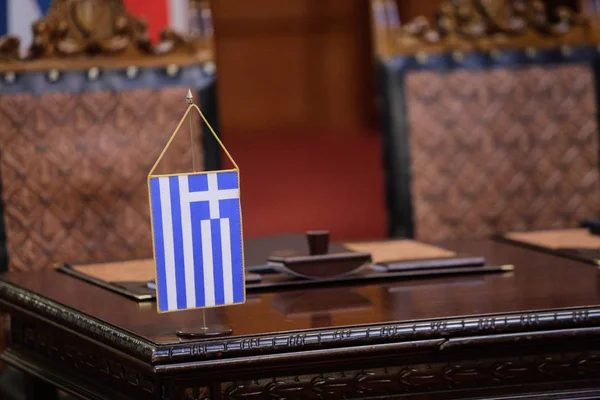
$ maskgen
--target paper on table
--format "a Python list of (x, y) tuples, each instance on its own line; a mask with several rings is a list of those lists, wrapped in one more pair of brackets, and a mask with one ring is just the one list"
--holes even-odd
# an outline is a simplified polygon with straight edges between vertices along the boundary
[(354, 251), (367, 252), (371, 253), (373, 262), (375, 263), (389, 261), (398, 261), (422, 259), (447, 258), (456, 256), (455, 252), (435, 246), (408, 239), (400, 239), (396, 240), (392, 240), (365, 242), (343, 243), (346, 247)]
[(90, 264), (73, 266), (73, 269), (77, 271), (106, 282), (143, 282), (155, 279), (155, 269), (153, 259), (136, 260), (120, 262), (111, 262), (94, 264)]
[(580, 229), (546, 230), (541, 231), (519, 232), (513, 232), (505, 235), (506, 238), (530, 244), (552, 249), (565, 248), (585, 248), (596, 249), (600, 248), (600, 236), (591, 234), (587, 228)]

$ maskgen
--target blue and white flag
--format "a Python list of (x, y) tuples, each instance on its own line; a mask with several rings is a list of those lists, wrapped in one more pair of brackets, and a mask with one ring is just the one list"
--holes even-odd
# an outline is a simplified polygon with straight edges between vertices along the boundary
[(33, 23), (43, 17), (47, 12), (51, 4), (52, 0), (0, 0), (0, 37), (8, 34), (16, 36), (21, 40), (21, 51), (26, 50), (31, 45), (32, 37), (32, 27)]
[(215, 172), (189, 175), (150, 177), (149, 182), (155, 257), (157, 272), (157, 299), (159, 312), (244, 303), (245, 299), (244, 268), (242, 246), (241, 214), (239, 194), (238, 171), (219, 171)]

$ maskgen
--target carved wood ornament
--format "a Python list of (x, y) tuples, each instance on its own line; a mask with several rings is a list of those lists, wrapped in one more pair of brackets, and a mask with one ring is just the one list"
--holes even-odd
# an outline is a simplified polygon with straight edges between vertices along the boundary
[[(124, 6), (122, 0), (54, 0), (47, 14), (32, 25), (33, 41), (25, 56), (19, 55), (20, 41), (18, 37), (8, 35), (0, 38), (0, 68), (2, 63), (19, 64), (26, 69), (37, 61), (43, 61), (46, 69), (50, 60), (69, 61), (67, 68), (79, 67), (80, 59), (93, 60), (118, 57), (119, 62), (135, 60), (139, 66), (139, 59), (151, 58), (156, 62), (157, 58), (165, 56), (185, 58), (192, 62), (202, 61), (210, 57), (209, 45), (205, 40), (189, 38), (170, 29), (162, 30), (159, 43), (153, 44), (148, 37), (146, 23), (130, 14)], [(95, 61), (94, 67), (99, 63)]]
[(395, 28), (388, 29), (384, 40), (387, 44), (381, 51), (395, 53), (412, 53), (418, 51), (477, 50), (489, 50), (507, 48), (542, 47), (566, 45), (588, 44), (594, 42), (591, 23), (589, 19), (565, 7), (550, 9), (540, 0), (520, 0), (514, 1), (492, 0), (449, 0), (443, 2), (438, 9), (432, 24), (427, 18), (422, 16)]

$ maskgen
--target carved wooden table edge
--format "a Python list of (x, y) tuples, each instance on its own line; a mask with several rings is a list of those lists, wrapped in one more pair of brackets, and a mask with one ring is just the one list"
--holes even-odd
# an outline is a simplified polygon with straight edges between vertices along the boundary
[(307, 350), (402, 342), (411, 342), (435, 339), (453, 340), (483, 336), (509, 339), (521, 334), (527, 336), (527, 340), (536, 340), (553, 331), (587, 328), (600, 328), (600, 306), (571, 307), (567, 308), (431, 319), (340, 327), (332, 329), (321, 328), (317, 329), (259, 334), (250, 336), (239, 336), (193, 341), (184, 341), (178, 344), (160, 345), (136, 336), (129, 332), (93, 318), (73, 309), (0, 279), (0, 305), (7, 310), (26, 314), (119, 350), (130, 356), (153, 365), (240, 357), (293, 352)]
[(53, 301), (47, 298), (0, 279), (0, 306), (11, 314), (18, 313), (39, 319), (45, 322), (87, 337), (98, 342), (111, 346), (129, 355), (144, 361), (150, 361), (155, 349), (153, 343), (138, 337), (86, 315), (76, 310)]
[(11, 314), (11, 344), (1, 358), (12, 365), (84, 398), (95, 399), (199, 399), (204, 397), (238, 399), (257, 393), (255, 398), (282, 398), (294, 391), (315, 397), (323, 391), (343, 397), (362, 397), (366, 394), (383, 395), (450, 390), (470, 390), (479, 386), (488, 388), (553, 381), (586, 381), (600, 378), (600, 307), (586, 307), (399, 322), (382, 324), (275, 333), (158, 345), (0, 279), (0, 306)]

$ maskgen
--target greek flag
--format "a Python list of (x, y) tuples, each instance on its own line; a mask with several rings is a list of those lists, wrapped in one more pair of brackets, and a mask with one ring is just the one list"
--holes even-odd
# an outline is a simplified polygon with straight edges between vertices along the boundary
[(245, 298), (244, 272), (243, 268), (241, 218), (238, 178), (238, 171), (225, 171), (188, 175), (150, 177), (150, 197), (154, 243), (155, 259), (157, 271), (157, 292), (158, 308), (160, 312), (243, 303)]

